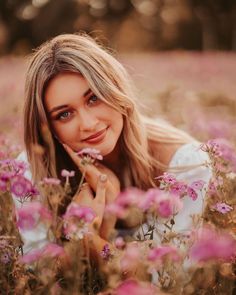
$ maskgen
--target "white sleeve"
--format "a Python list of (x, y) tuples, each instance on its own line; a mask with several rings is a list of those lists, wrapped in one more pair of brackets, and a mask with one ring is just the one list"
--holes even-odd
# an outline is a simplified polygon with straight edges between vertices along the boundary
[[(207, 187), (209, 182), (212, 175), (211, 169), (203, 165), (208, 161), (209, 161), (208, 154), (200, 149), (200, 143), (192, 143), (186, 144), (180, 147), (176, 152), (172, 158), (170, 162), (169, 167), (182, 167), (192, 165), (201, 165), (183, 172), (177, 172), (179, 173), (174, 173), (177, 179), (191, 184), (193, 181), (202, 180), (206, 183), (205, 188)], [(203, 190), (203, 195), (201, 195), (201, 192), (198, 192), (198, 197), (195, 201), (188, 197), (184, 197), (183, 202), (183, 208), (175, 218), (175, 224), (173, 229), (178, 232), (179, 232), (191, 229), (192, 221), (191, 215), (192, 216), (196, 214), (201, 214), (203, 210), (204, 192)]]
[[(23, 253), (25, 254), (30, 251), (34, 249), (37, 249), (43, 247), (48, 242), (47, 235), (47, 230), (45, 226), (41, 223), (39, 223), (34, 229), (30, 230), (21, 230), (19, 227), (19, 231), (23, 242)], [(19, 202), (18, 198), (14, 195), (12, 195), (14, 203), (16, 208), (20, 208), (30, 201), (27, 201), (22, 204)], [(25, 152), (22, 152), (17, 158), (17, 160), (22, 161), (28, 163), (27, 157)], [(32, 180), (32, 176), (30, 171), (31, 170), (27, 169), (24, 174), (24, 175), (27, 179)], [(37, 198), (37, 202), (41, 199)]]

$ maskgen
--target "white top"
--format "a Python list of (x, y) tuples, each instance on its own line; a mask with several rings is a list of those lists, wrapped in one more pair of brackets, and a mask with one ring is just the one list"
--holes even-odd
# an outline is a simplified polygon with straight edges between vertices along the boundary
[[(183, 145), (176, 151), (170, 162), (170, 167), (178, 167), (192, 165), (204, 164), (208, 159), (208, 154), (199, 149), (199, 143), (196, 142)], [(202, 213), (203, 201), (202, 196), (198, 196), (197, 200), (194, 201), (190, 198), (184, 198), (184, 207), (180, 212), (175, 218), (175, 224), (173, 229), (178, 232), (186, 231), (191, 228), (192, 220), (191, 215)], [(40, 248), (47, 243), (47, 231), (43, 225), (39, 225), (32, 230), (28, 230), (20, 231), (20, 233), (24, 242), (23, 250), (25, 254), (32, 249)], [(173, 173), (179, 181), (180, 180), (186, 181), (190, 183), (197, 180), (204, 180), (207, 184), (211, 177), (211, 170), (204, 166), (200, 166), (184, 172)], [(17, 160), (25, 161), (28, 162), (27, 157), (25, 152), (23, 152), (18, 156)], [(22, 206), (14, 195), (13, 197), (16, 207)], [(25, 172), (25, 178), (31, 179), (31, 174), (29, 170)], [(164, 228), (163, 227), (161, 219), (157, 223), (158, 229)], [(135, 234), (143, 232), (139, 229), (138, 229)], [(148, 226), (145, 223), (143, 227)], [(154, 238), (158, 239), (154, 234)]]

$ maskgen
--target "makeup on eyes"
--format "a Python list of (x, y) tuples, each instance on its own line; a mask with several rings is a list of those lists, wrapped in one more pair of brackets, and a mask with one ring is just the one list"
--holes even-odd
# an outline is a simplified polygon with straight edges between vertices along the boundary
[[(48, 113), (51, 115), (53, 113), (60, 110), (65, 108), (69, 106), (66, 104), (63, 105), (61, 105), (53, 107)], [(92, 93), (91, 89), (89, 88), (90, 89), (86, 90), (82, 96), (82, 98), (87, 98), (87, 96), (91, 93)]]
[[(65, 105), (57, 107), (60, 108), (64, 108), (64, 110), (55, 115), (55, 117), (53, 119), (61, 121), (65, 121), (70, 118), (72, 113), (74, 112), (69, 109), (67, 109), (68, 105)], [(93, 94), (90, 89), (91, 94), (88, 98), (87, 96), (86, 104), (90, 106), (91, 105), (95, 105), (99, 102), (99, 98), (94, 94)], [(71, 114), (67, 116), (62, 118), (63, 114), (66, 114), (64, 113), (69, 113)], [(50, 113), (52, 113), (51, 111)]]

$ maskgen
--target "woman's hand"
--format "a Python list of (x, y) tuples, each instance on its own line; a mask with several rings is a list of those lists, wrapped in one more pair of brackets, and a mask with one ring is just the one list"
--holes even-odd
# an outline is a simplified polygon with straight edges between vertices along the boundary
[(96, 216), (92, 224), (91, 223), (90, 231), (92, 232), (96, 231), (97, 233), (100, 229), (102, 224), (105, 208), (105, 198), (107, 183), (107, 176), (104, 174), (100, 174), (99, 178), (98, 179), (96, 191), (96, 196), (94, 197), (91, 189), (88, 183), (84, 183), (81, 188), (81, 189), (78, 194), (77, 194), (73, 197), (72, 201), (82, 206), (86, 206), (91, 208), (94, 212)]
[[(102, 174), (107, 176), (107, 180), (105, 196), (105, 204), (107, 205), (115, 200), (120, 191), (120, 183), (118, 179), (114, 173), (109, 169), (100, 163), (96, 166), (92, 164), (88, 164), (84, 165), (83, 159), (76, 154), (69, 146), (63, 144), (66, 151), (72, 159), (82, 173), (84, 173), (86, 181), (91, 189), (97, 194), (97, 188), (98, 180), (101, 174)], [(114, 229), (116, 221), (116, 217), (105, 214), (103, 216), (102, 224), (100, 229), (100, 233), (101, 237), (108, 240), (110, 235)], [(79, 194), (80, 192), (76, 193)]]

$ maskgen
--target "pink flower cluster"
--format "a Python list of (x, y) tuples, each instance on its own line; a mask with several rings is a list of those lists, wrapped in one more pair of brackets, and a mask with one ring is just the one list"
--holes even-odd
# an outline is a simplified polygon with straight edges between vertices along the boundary
[(158, 293), (156, 289), (153, 284), (148, 283), (138, 282), (139, 281), (129, 279), (123, 282), (116, 288), (114, 293), (111, 294), (122, 295), (132, 294), (139, 295), (154, 295), (158, 294)]
[(75, 175), (75, 171), (71, 170), (73, 171), (69, 171), (65, 169), (64, 168), (61, 172), (61, 176), (64, 177), (68, 178), (69, 177), (74, 177)]
[(201, 145), (201, 149), (204, 151), (209, 153), (209, 155), (215, 159), (214, 166), (217, 170), (224, 172), (228, 172), (228, 171), (232, 172), (236, 172), (236, 152), (234, 148), (230, 142), (228, 140), (224, 139), (215, 139), (213, 140), (209, 140), (208, 142)]
[(95, 217), (96, 216), (94, 212), (90, 207), (82, 206), (74, 202), (72, 202), (67, 208), (66, 212), (63, 217), (64, 219), (68, 219), (71, 217), (76, 217), (82, 220), (86, 223), (91, 223)]
[(125, 218), (128, 213), (131, 207), (136, 207), (140, 209), (144, 212), (150, 211), (155, 213), (161, 217), (168, 218), (179, 212), (182, 208), (183, 204), (179, 196), (175, 194), (171, 193), (167, 193), (157, 188), (153, 189), (150, 189), (146, 192), (140, 190), (136, 188), (130, 188), (119, 194), (116, 201), (106, 206), (106, 211), (111, 214), (115, 214), (119, 218)]
[(109, 247), (109, 244), (105, 244), (103, 247), (103, 248), (100, 254), (101, 256), (104, 260), (108, 260), (111, 256), (111, 251)]
[(141, 258), (141, 254), (138, 242), (133, 242), (131, 243), (127, 243), (127, 247), (125, 249), (123, 253), (123, 255), (120, 261), (120, 265), (123, 272), (128, 272), (136, 267), (140, 262)]
[(72, 202), (67, 208), (66, 212), (63, 217), (63, 227), (64, 233), (67, 239), (81, 239), (85, 236), (83, 235), (88, 232), (88, 224), (90, 224), (94, 219), (96, 215), (95, 214), (93, 210), (89, 207), (81, 206), (78, 204), (74, 202)]
[(212, 205), (212, 209), (217, 211), (223, 214), (227, 214), (229, 212), (233, 210), (233, 207), (223, 202), (217, 202), (213, 207)]
[(64, 248), (54, 243), (49, 243), (42, 248), (30, 251), (30, 252), (22, 256), (23, 257), (19, 260), (23, 263), (29, 264), (33, 263), (38, 260), (44, 257), (48, 257), (53, 258), (60, 256), (65, 255), (65, 253)]
[(182, 181), (178, 181), (175, 177), (167, 172), (166, 172), (161, 176), (156, 178), (156, 179), (160, 179), (160, 186), (162, 190), (168, 191), (180, 197), (181, 198), (186, 196), (190, 197), (193, 201), (197, 199), (198, 196), (197, 191), (200, 191), (204, 189), (205, 182), (202, 180), (195, 181), (190, 184), (188, 184)]
[(154, 212), (158, 215), (164, 218), (168, 218), (179, 212), (183, 208), (183, 203), (181, 199), (186, 196), (190, 197), (193, 201), (197, 199), (198, 195), (197, 192), (203, 190), (205, 183), (203, 180), (195, 181), (189, 185), (183, 181), (179, 181), (172, 175), (168, 173), (165, 173), (160, 177), (157, 178), (160, 179), (160, 188), (152, 188), (145, 192), (136, 188), (130, 188), (120, 193), (115, 202), (111, 203), (106, 206), (106, 211), (111, 214), (115, 214), (119, 218), (125, 218), (127, 215), (131, 207), (137, 207), (145, 212), (150, 211)]
[(173, 246), (165, 245), (163, 246), (159, 246), (155, 248), (150, 250), (148, 257), (149, 260), (153, 262), (158, 262), (158, 264), (161, 264), (164, 258), (168, 256), (173, 261), (178, 261), (180, 258), (180, 254), (179, 256), (177, 249)]
[(194, 243), (190, 250), (190, 255), (191, 259), (199, 262), (203, 262), (208, 261), (214, 259), (218, 259), (226, 261), (230, 260), (235, 259), (236, 253), (236, 242), (231, 235), (227, 233), (223, 233), (219, 234), (214, 230), (209, 227), (205, 227), (200, 229), (196, 233), (196, 238)]
[(83, 158), (84, 157), (90, 157), (91, 159), (98, 160), (102, 160), (103, 158), (103, 157), (100, 153), (100, 151), (94, 148), (85, 148), (83, 149), (78, 152), (77, 151), (77, 155)]
[(51, 222), (52, 218), (51, 212), (39, 202), (28, 202), (23, 204), (25, 205), (16, 210), (17, 218), (17, 224), (20, 229), (25, 230), (30, 230), (34, 228), (39, 222)]
[(29, 180), (25, 178), (24, 174), (28, 166), (25, 162), (9, 159), (4, 160), (0, 161), (0, 190), (2, 191), (6, 191), (8, 190), (22, 201), (26, 198), (31, 197), (33, 197), (38, 195), (38, 191)]

